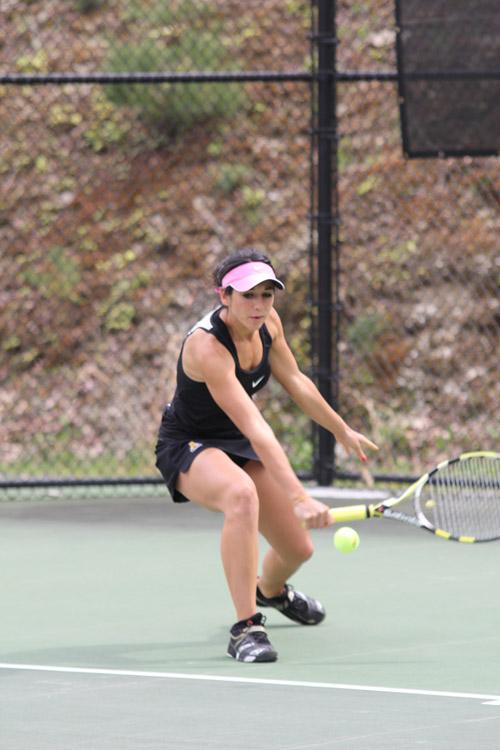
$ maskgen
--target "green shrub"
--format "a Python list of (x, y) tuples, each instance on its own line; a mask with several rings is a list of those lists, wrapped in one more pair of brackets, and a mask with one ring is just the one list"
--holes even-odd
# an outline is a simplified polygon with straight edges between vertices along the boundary
[(179, 28), (182, 23), (190, 23), (194, 20), (206, 24), (209, 18), (214, 16), (214, 10), (209, 3), (200, 4), (200, 0), (160, 0), (156, 2), (144, 2), (144, 0), (128, 0), (124, 13), (124, 19), (129, 22), (153, 24), (156, 29), (162, 27)]
[(135, 308), (132, 304), (125, 302), (119, 302), (110, 308), (105, 323), (105, 329), (110, 332), (114, 331), (127, 330), (131, 327), (136, 314)]
[(251, 170), (246, 166), (242, 164), (222, 163), (216, 166), (212, 171), (215, 188), (220, 192), (227, 195), (232, 193), (238, 188), (242, 186), (251, 175)]
[(81, 271), (77, 262), (63, 246), (53, 246), (47, 251), (45, 260), (40, 267), (29, 265), (21, 273), (21, 277), (26, 285), (38, 290), (47, 299), (53, 297), (79, 304), (81, 300), (78, 290), (78, 286), (81, 280)]
[[(107, 97), (114, 103), (137, 109), (144, 120), (164, 130), (170, 135), (176, 135), (190, 129), (200, 122), (221, 118), (226, 119), (234, 117), (246, 104), (246, 97), (240, 84), (195, 83), (129, 84), (116, 83), (106, 86)], [(114, 72), (187, 72), (208, 69), (213, 71), (230, 68), (227, 50), (215, 30), (203, 32), (189, 30), (171, 40), (160, 45), (156, 41), (149, 39), (137, 44), (128, 44), (115, 47), (108, 58), (108, 68)]]

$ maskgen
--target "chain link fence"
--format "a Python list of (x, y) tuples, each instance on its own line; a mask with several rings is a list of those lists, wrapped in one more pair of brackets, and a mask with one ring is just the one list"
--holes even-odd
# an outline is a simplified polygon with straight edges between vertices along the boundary
[[(339, 188), (341, 227), (341, 326), (339, 360), (341, 413), (367, 429), (383, 450), (377, 461), (387, 472), (418, 475), (444, 458), (470, 449), (498, 449), (500, 442), (500, 389), (498, 370), (500, 343), (500, 158), (476, 158), (406, 159), (402, 150), (397, 81), (344, 81), (338, 84), (339, 144)], [(396, 68), (396, 27), (393, 3), (341, 3), (339, 10), (338, 70), (388, 71)], [(500, 131), (500, 113), (497, 109), (497, 135)]]
[[(4, 480), (155, 477), (153, 450), (162, 405), (173, 395), (177, 351), (188, 327), (216, 303), (209, 274), (216, 261), (237, 246), (254, 245), (270, 253), (287, 279), (287, 294), (278, 302), (292, 345), (304, 370), (312, 371), (309, 276), (313, 198), (311, 194), (311, 36), (316, 8), (308, 2), (237, 2), (98, 0), (6, 2), (1, 7), (4, 40), (0, 50), (0, 75), (22, 74), (20, 85), (0, 84), (0, 272), (3, 279), (0, 309), (0, 475)], [(387, 0), (338, 3), (337, 70), (366, 72), (368, 76), (338, 82), (338, 192), (341, 221), (338, 284), (341, 307), (335, 345), (340, 413), (381, 444), (373, 472), (418, 473), (442, 456), (477, 447), (498, 449), (500, 397), (497, 370), (500, 323), (498, 238), (500, 234), (498, 158), (407, 160), (402, 155), (397, 81), (371, 75), (396, 70), (394, 7)], [(313, 449), (308, 423), (272, 385), (261, 404), (298, 470), (310, 473)], [(355, 465), (337, 449), (338, 471), (356, 471)], [(261, 80), (244, 80), (247, 71), (262, 71)], [(100, 84), (90, 80), (96, 72), (109, 76)], [(56, 75), (59, 81), (38, 85), (41, 78)], [(195, 73), (211, 71), (210, 81)]]
[[(309, 243), (310, 91), (306, 73), (301, 81), (286, 81), (285, 70), (304, 70), (309, 56), (310, 7), (307, 3), (267, 4), (224, 2), (75, 2), (11, 3), (3, 6), (4, 44), (0, 51), (1, 74), (22, 74), (32, 85), (4, 85), (0, 91), (1, 265), (3, 285), (0, 319), (1, 437), (0, 471), (4, 479), (157, 476), (154, 466), (154, 443), (163, 405), (172, 395), (178, 349), (186, 330), (217, 302), (211, 283), (212, 266), (235, 247), (255, 244), (288, 266), (289, 295), (283, 306), (284, 316), (302, 319), (306, 298)], [(213, 73), (213, 81), (150, 83), (146, 76), (166, 71), (182, 77), (197, 71)], [(217, 82), (222, 72), (260, 71), (276, 71), (284, 80), (267, 80), (264, 72), (252, 82)], [(310, 463), (311, 442), (289, 434), (289, 450), (300, 468)], [(37, 85), (44, 77), (66, 73), (82, 77), (80, 82)], [(295, 342), (307, 367), (306, 334), (301, 319)], [(101, 71), (110, 77), (104, 85), (82, 81)], [(281, 412), (277, 400), (268, 397), (271, 420)], [(293, 419), (285, 414), (280, 429), (284, 435)], [(140, 72), (137, 83), (119, 79)], [(302, 436), (309, 433), (305, 418)]]

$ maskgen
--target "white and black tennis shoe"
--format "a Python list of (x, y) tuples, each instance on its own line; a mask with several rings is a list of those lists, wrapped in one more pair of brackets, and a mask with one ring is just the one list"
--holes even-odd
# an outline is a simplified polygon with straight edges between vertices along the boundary
[(245, 621), (241, 621), (233, 625), (230, 632), (231, 636), (228, 647), (227, 655), (239, 661), (248, 663), (259, 662), (273, 662), (277, 660), (278, 656), (269, 640), (264, 626), (266, 618), (260, 613), (257, 613)]
[(268, 598), (264, 596), (257, 586), (257, 605), (261, 607), (271, 607), (276, 609), (291, 620), (304, 625), (317, 625), (325, 618), (326, 614), (322, 604), (318, 601), (296, 590), (289, 584), (285, 584), (283, 591), (280, 595)]

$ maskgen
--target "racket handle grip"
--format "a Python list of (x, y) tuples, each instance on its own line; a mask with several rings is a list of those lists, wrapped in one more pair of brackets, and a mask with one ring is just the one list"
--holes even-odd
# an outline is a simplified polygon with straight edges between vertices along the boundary
[(329, 513), (333, 523), (352, 521), (363, 520), (369, 518), (369, 507), (366, 505), (354, 505), (352, 506), (348, 506), (330, 509)]

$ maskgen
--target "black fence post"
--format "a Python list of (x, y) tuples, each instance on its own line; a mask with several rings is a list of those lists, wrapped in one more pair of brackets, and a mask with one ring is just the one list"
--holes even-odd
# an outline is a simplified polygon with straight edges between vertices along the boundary
[[(316, 104), (317, 180), (317, 262), (316, 267), (317, 311), (317, 385), (323, 397), (335, 408), (338, 398), (337, 357), (332, 344), (337, 340), (337, 295), (338, 281), (337, 276), (338, 248), (337, 189), (337, 133), (336, 110), (336, 3), (332, 0), (318, 0), (317, 28), (314, 36), (317, 46), (317, 100)], [(319, 428), (314, 465), (315, 480), (321, 485), (330, 485), (334, 479), (335, 469), (335, 439), (327, 430)], [(335, 371), (332, 365), (335, 353)], [(335, 293), (333, 287), (333, 277), (335, 281)]]

